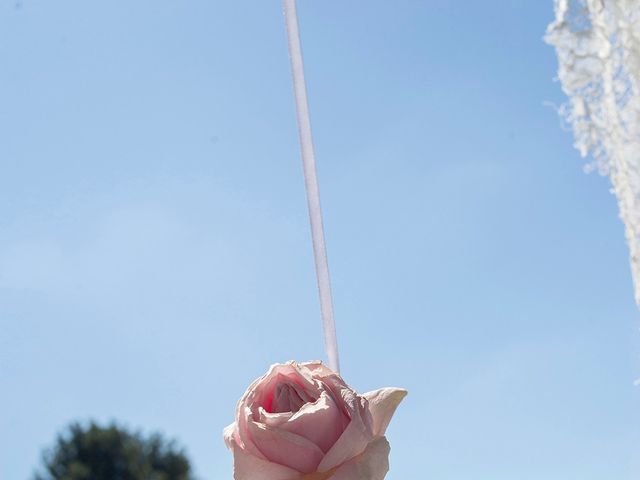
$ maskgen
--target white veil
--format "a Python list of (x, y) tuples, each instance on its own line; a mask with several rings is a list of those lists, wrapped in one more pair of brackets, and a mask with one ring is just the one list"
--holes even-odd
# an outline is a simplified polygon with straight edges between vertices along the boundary
[(617, 197), (629, 247), (636, 302), (640, 305), (640, 55), (640, 0), (555, 0), (556, 19), (548, 27), (545, 40), (556, 48), (559, 61), (559, 78), (569, 101), (560, 109), (564, 117), (573, 127), (577, 147), (583, 156), (591, 153), (594, 159), (591, 166), (610, 176), (614, 192)]

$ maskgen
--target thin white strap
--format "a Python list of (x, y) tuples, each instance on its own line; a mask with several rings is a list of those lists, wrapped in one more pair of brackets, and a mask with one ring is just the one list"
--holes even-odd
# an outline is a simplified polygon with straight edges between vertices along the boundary
[(314, 253), (324, 332), (326, 353), (329, 361), (329, 367), (339, 373), (339, 360), (331, 290), (330, 277), (327, 258), (317, 175), (315, 157), (305, 81), (303, 60), (300, 39), (298, 20), (295, 0), (283, 0), (288, 37), (289, 52), (293, 77), (299, 134), (301, 146), (306, 190), (312, 235)]

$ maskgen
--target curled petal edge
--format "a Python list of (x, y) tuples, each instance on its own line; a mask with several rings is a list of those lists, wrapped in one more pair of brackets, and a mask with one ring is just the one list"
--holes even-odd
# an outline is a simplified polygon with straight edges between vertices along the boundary
[(407, 395), (408, 393), (405, 389), (388, 387), (366, 393), (362, 396), (367, 399), (373, 423), (372, 427), (374, 436), (383, 436), (398, 406)]

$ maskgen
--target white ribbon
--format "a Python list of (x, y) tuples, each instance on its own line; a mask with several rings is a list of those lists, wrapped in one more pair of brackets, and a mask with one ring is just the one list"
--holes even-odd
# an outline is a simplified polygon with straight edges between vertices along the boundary
[(304, 68), (295, 0), (283, 0), (284, 10), (288, 36), (288, 44), (293, 78), (298, 126), (302, 155), (308, 207), (310, 219), (314, 254), (324, 333), (325, 346), (330, 368), (339, 373), (339, 360), (329, 271), (326, 250), (316, 166), (310, 118), (304, 72)]

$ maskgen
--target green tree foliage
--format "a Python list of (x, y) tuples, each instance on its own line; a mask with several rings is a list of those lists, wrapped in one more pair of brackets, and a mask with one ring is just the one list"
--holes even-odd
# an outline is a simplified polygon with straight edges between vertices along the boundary
[(168, 441), (158, 434), (145, 437), (138, 433), (132, 433), (114, 423), (104, 428), (94, 423), (84, 426), (75, 422), (65, 432), (58, 436), (55, 446), (43, 454), (43, 470), (35, 475), (34, 480), (193, 480), (189, 461), (182, 449), (177, 448), (173, 441)]

